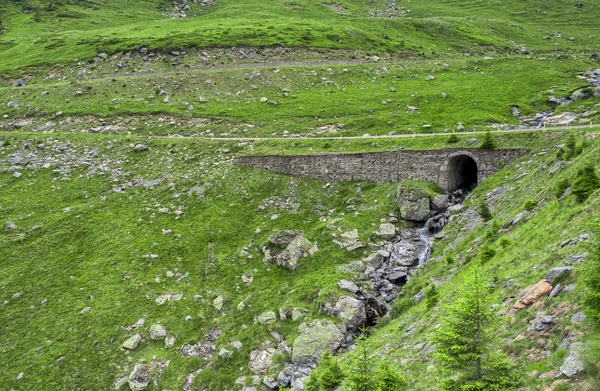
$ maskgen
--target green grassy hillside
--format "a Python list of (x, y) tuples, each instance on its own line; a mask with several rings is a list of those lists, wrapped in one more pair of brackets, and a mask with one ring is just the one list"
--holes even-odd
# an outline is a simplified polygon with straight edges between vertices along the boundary
[[(342, 295), (336, 281), (353, 276), (337, 267), (365, 256), (363, 249), (347, 252), (332, 242), (334, 232), (358, 229), (362, 241), (374, 241), (380, 220), (394, 210), (395, 184), (351, 183), (331, 184), (232, 166), (233, 155), (288, 149), (292, 141), (246, 143), (90, 135), (2, 135), (3, 169), (9, 169), (7, 159), (22, 155), (30, 161), (18, 179), (5, 172), (0, 177), (2, 221), (17, 225), (0, 236), (3, 337), (0, 347), (2, 367), (0, 383), (14, 389), (109, 389), (115, 380), (129, 373), (136, 362), (171, 360), (154, 389), (180, 389), (185, 376), (204, 365), (204, 359), (180, 356), (182, 344), (200, 342), (213, 327), (223, 332), (215, 342), (217, 352), (236, 339), (244, 344), (229, 360), (214, 356), (207, 369), (196, 377), (194, 389), (230, 390), (238, 376), (249, 376), (249, 353), (271, 338), (269, 329), (281, 334), (291, 347), (300, 323), (323, 317), (318, 307)], [(580, 165), (598, 160), (598, 142), (587, 132), (578, 136), (579, 141), (588, 140), (582, 154), (553, 176), (547, 170), (556, 163), (555, 146), (565, 141), (559, 133), (544, 133), (497, 138), (499, 146), (529, 145), (533, 151), (480, 184), (464, 208), (471, 208), (487, 193), (501, 195), (488, 198), (500, 231), (487, 224), (479, 224), (470, 231), (460, 231), (466, 220), (458, 219), (444, 230), (445, 238), (434, 245), (433, 260), (406, 286), (403, 297), (410, 297), (429, 282), (443, 282), (441, 305), (450, 299), (463, 271), (479, 260), (472, 258), (484, 244), (496, 247), (498, 253), (484, 268), (496, 282), (496, 296), (514, 295), (567, 257), (587, 251), (598, 227), (598, 193), (582, 205), (571, 197), (558, 203), (552, 192), (560, 179), (571, 178)], [(395, 307), (392, 318), (382, 321), (374, 338), (399, 369), (416, 382), (415, 389), (433, 389), (438, 377), (421, 375), (430, 362), (411, 347), (427, 339), (429, 325), (434, 325), (441, 310), (426, 311), (422, 303), (408, 310), (403, 298), (404, 312)], [(258, 246), (273, 233), (286, 228), (302, 229), (309, 240), (318, 243), (319, 252), (301, 261), (295, 272), (264, 264)], [(444, 146), (444, 139), (393, 141), (318, 141), (295, 147), (300, 154), (324, 149), (340, 151)], [(553, 351), (568, 320), (562, 317), (546, 348), (553, 354), (528, 362), (524, 352), (533, 349), (537, 340), (528, 338), (504, 346), (524, 373), (553, 369), (564, 353)], [(254, 321), (259, 314), (284, 307), (305, 310), (303, 319), (264, 326)], [(137, 349), (129, 353), (119, 347), (134, 332), (125, 330), (143, 316), (148, 318), (142, 333), (146, 337)], [(146, 327), (158, 321), (177, 337), (174, 349), (165, 349), (162, 341), (149, 340)], [(526, 332), (526, 324), (533, 316), (532, 310), (521, 310), (512, 326), (507, 322), (500, 335), (511, 339)], [(525, 222), (514, 226), (506, 223), (522, 210), (526, 199), (538, 201)], [(577, 307), (577, 291), (545, 301), (547, 313), (563, 302)], [(559, 244), (585, 232), (591, 239), (565, 248)], [(182, 294), (182, 299), (158, 305), (155, 300), (164, 294)], [(408, 338), (402, 335), (408, 323), (417, 323), (420, 332)], [(218, 295), (226, 298), (223, 308), (217, 311), (212, 304)], [(288, 358), (281, 356), (269, 373), (277, 373)], [(144, 141), (150, 148), (139, 153), (133, 146)], [(542, 384), (532, 379), (525, 382), (532, 391)], [(253, 275), (251, 286), (241, 281), (242, 274)], [(250, 306), (242, 310), (235, 309), (245, 299)], [(469, 145), (466, 136), (455, 145)], [(349, 213), (348, 205), (358, 207)]]

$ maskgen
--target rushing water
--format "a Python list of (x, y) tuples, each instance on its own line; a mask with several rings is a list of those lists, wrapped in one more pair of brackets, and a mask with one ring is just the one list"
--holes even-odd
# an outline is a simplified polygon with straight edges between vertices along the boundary
[(428, 219), (423, 227), (419, 229), (417, 229), (417, 233), (419, 237), (422, 244), (418, 257), (418, 266), (420, 266), (427, 261), (431, 252), (431, 248), (430, 241), (431, 233), (430, 228), (434, 218)]

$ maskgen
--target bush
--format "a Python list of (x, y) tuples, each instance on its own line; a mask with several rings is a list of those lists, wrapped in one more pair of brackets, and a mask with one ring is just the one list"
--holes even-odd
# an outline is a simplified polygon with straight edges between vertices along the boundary
[(377, 391), (400, 391), (404, 390), (408, 383), (405, 377), (398, 373), (393, 371), (390, 367), (387, 361), (383, 361), (380, 366), (376, 373), (376, 377), (378, 382), (378, 387)]
[(480, 259), (482, 263), (485, 263), (492, 259), (496, 254), (496, 253), (495, 249), (489, 246), (484, 246), (479, 255)]
[(570, 179), (566, 178), (562, 178), (564, 179), (560, 180), (555, 190), (555, 194), (556, 198), (560, 198), (571, 185)]
[(456, 134), (452, 134), (448, 137), (447, 142), (449, 144), (453, 144), (458, 142), (459, 140), (458, 136)]
[(504, 248), (507, 248), (511, 243), (510, 239), (509, 239), (506, 237), (501, 237), (499, 241), (500, 246)]
[(482, 200), (479, 204), (478, 209), (479, 214), (481, 218), (485, 221), (490, 221), (493, 217), (493, 216), (489, 207), (485, 201), (486, 200)]
[(427, 309), (431, 309), (432, 308), (438, 303), (439, 299), (439, 293), (435, 285), (436, 284), (431, 284), (429, 288), (426, 290), (425, 295), (425, 300)]
[(447, 256), (445, 260), (446, 264), (450, 265), (454, 264), (455, 260), (452, 256)]
[(585, 201), (596, 189), (600, 188), (600, 181), (595, 171), (594, 165), (590, 163), (584, 167), (579, 170), (576, 177), (573, 182), (572, 187), (573, 194), (576, 196), (577, 201), (581, 203)]
[(485, 134), (482, 142), (479, 147), (479, 148), (484, 149), (492, 149), (496, 148), (496, 145), (494, 140), (490, 131), (488, 129)]
[(395, 300), (391, 305), (392, 315), (395, 318), (405, 312), (409, 309), (414, 305), (414, 301), (411, 297), (407, 297), (405, 296)]
[(533, 210), (537, 205), (537, 201), (530, 199), (529, 199), (525, 201), (523, 206), (525, 210)]

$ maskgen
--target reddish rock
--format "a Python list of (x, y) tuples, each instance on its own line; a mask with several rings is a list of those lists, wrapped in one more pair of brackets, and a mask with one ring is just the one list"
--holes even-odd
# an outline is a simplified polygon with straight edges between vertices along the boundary
[(552, 290), (552, 286), (546, 280), (542, 280), (537, 283), (529, 286), (520, 294), (516, 302), (513, 306), (513, 308), (518, 309), (526, 308), (529, 305), (534, 302), (541, 297), (549, 294)]

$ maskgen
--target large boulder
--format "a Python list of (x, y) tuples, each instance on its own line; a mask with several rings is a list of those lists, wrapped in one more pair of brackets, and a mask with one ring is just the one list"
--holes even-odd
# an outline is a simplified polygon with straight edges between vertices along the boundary
[(513, 308), (518, 309), (526, 308), (529, 305), (534, 302), (541, 297), (549, 294), (552, 290), (552, 286), (546, 280), (542, 280), (537, 283), (529, 286), (520, 294), (516, 302), (513, 306)]
[(327, 349), (334, 351), (340, 347), (344, 337), (342, 333), (333, 322), (326, 320), (314, 320), (307, 328), (301, 331), (293, 343), (292, 354), (292, 362), (295, 364), (315, 364), (322, 353)]
[(409, 221), (426, 221), (430, 215), (430, 199), (428, 194), (424, 190), (411, 186), (400, 185), (397, 190), (396, 203), (398, 204), (402, 218)]
[(261, 249), (264, 255), (264, 263), (276, 263), (280, 266), (290, 270), (296, 269), (298, 261), (303, 257), (310, 255), (317, 251), (317, 248), (303, 236), (303, 231), (288, 229), (270, 236), (268, 242), (262, 245)]
[(445, 194), (436, 194), (431, 201), (431, 205), (432, 209), (438, 212), (442, 213), (446, 211), (448, 207), (448, 196)]
[(350, 330), (357, 330), (367, 322), (367, 318), (365, 306), (362, 301), (352, 297), (345, 296), (340, 298), (332, 309), (332, 314), (342, 320)]
[(569, 350), (568, 356), (564, 359), (563, 364), (560, 368), (561, 373), (565, 375), (570, 378), (575, 376), (585, 370), (585, 367), (583, 361), (583, 353), (584, 347), (582, 343), (577, 342), (570, 345)]

